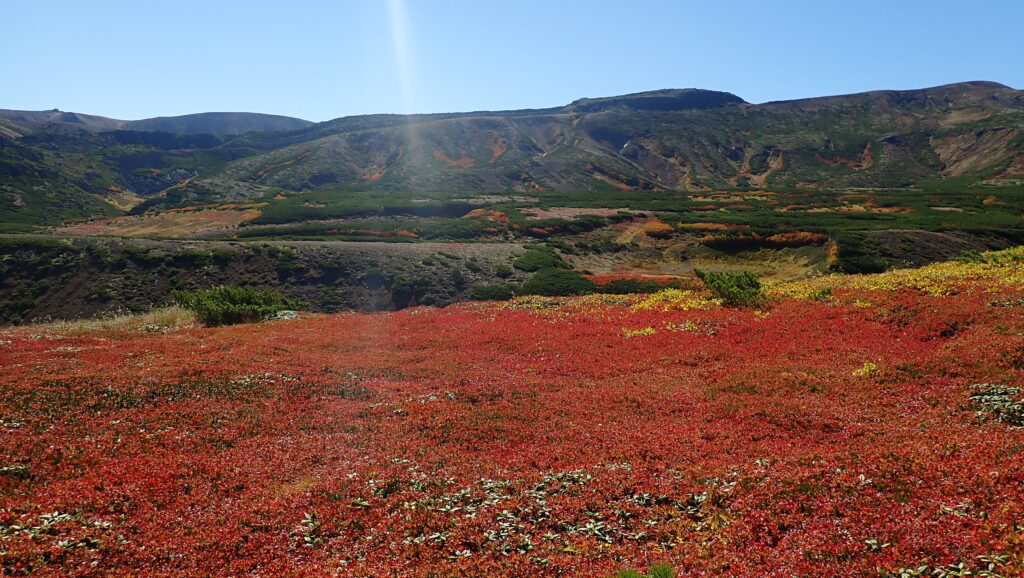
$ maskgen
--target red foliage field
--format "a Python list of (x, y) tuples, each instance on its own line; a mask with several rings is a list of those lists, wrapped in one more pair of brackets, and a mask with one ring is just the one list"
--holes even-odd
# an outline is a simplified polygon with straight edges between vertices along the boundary
[(1, 334), (0, 556), (5, 574), (268, 575), (608, 575), (657, 562), (671, 564), (682, 575), (787, 576), (874, 576), (990, 569), (1003, 577), (1024, 573), (1024, 430), (999, 421), (973, 394), (972, 384), (1019, 385), (1024, 369), (1024, 303), (1019, 292), (974, 285), (942, 298), (915, 291), (837, 290), (825, 301), (782, 299), (760, 309), (637, 310), (618, 297), (467, 305), (372, 315), (340, 314), (225, 328), (77, 336), (16, 330)]

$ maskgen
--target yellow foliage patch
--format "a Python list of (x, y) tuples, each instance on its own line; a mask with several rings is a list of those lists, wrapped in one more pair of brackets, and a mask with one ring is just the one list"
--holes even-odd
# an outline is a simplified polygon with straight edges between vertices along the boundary
[(705, 310), (723, 305), (722, 299), (708, 298), (690, 291), (669, 288), (649, 295), (633, 305), (633, 310), (658, 310), (662, 311), (679, 310), (683, 311), (696, 309)]
[(816, 295), (827, 289), (848, 289), (890, 291), (913, 289), (932, 296), (946, 296), (955, 294), (966, 282), (983, 281), (1006, 286), (1024, 286), (1024, 246), (1011, 249), (983, 254), (981, 262), (966, 262), (952, 261), (931, 264), (917, 269), (899, 269), (879, 274), (865, 275), (833, 275), (791, 282), (766, 282), (767, 293), (772, 296), (806, 299)]

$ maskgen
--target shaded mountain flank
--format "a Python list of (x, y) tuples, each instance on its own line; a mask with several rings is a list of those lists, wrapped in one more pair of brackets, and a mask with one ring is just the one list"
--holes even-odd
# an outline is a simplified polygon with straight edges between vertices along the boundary
[(171, 303), (173, 289), (191, 290), (222, 285), (249, 285), (278, 291), (307, 303), (310, 310), (323, 312), (392, 310), (417, 305), (441, 306), (468, 299), (473, 284), (525, 280), (525, 273), (506, 266), (524, 250), (516, 243), (461, 244), (323, 243), (278, 241), (255, 243), (71, 237), (62, 238), (30, 235), (0, 235), (0, 326), (49, 319), (72, 319), (127, 311), (140, 312)]

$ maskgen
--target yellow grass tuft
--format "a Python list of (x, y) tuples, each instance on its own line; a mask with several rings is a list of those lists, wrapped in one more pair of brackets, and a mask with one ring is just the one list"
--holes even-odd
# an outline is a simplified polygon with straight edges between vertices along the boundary
[(127, 313), (107, 315), (81, 320), (61, 320), (23, 326), (17, 329), (35, 333), (57, 333), (69, 335), (87, 335), (97, 333), (140, 332), (162, 331), (192, 326), (198, 323), (193, 313), (179, 306), (170, 306), (144, 313), (136, 314)]

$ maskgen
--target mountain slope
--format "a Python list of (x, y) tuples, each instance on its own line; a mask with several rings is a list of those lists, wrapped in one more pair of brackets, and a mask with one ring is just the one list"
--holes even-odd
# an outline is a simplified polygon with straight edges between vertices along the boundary
[[(373, 115), (341, 118), (318, 124), (268, 115), (212, 113), (126, 123), (71, 113), (0, 111), (0, 137), (19, 142), (22, 148), (9, 148), (7, 163), (17, 164), (18, 150), (26, 150), (25, 163), (40, 162), (91, 195), (121, 190), (146, 201), (137, 211), (250, 199), (271, 200), (281, 192), (327, 191), (466, 192), (695, 192), (719, 190), (843, 190), (859, 188), (914, 188), (933, 190), (988, 185), (1011, 187), (1024, 183), (1024, 93), (992, 82), (969, 82), (918, 90), (873, 92), (752, 105), (729, 93), (692, 89), (655, 91), (607, 98), (581, 99), (563, 107), (537, 110), (410, 115)], [(144, 130), (220, 133), (207, 138), (174, 137)], [(24, 197), (34, 194), (30, 186), (9, 178), (7, 186)], [(12, 210), (3, 219), (39, 222)]]
[(974, 82), (914, 91), (885, 91), (751, 106), (733, 95), (703, 91), (664, 91), (604, 99), (584, 99), (562, 108), (537, 111), (338, 119), (294, 134), (288, 145), (232, 163), (208, 185), (214, 191), (226, 181), (254, 183), (296, 191), (330, 187), (402, 190), (529, 191), (671, 190), (692, 191), (727, 188), (792, 188), (903, 187), (949, 177), (1004, 180), (1019, 177), (1024, 163), (1024, 93), (993, 83)]

